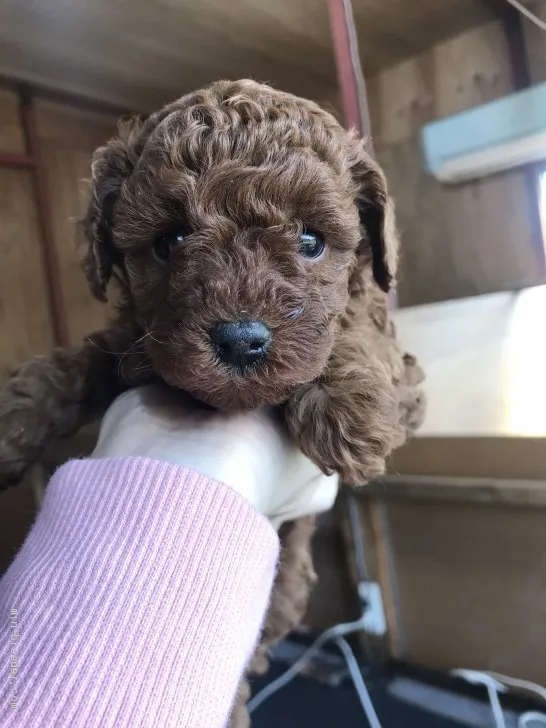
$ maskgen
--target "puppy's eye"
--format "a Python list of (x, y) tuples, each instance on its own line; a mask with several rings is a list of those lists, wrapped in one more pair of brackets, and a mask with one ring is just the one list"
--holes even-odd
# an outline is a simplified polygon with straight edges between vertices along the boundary
[(183, 242), (184, 236), (182, 232), (178, 230), (174, 230), (160, 235), (154, 242), (154, 246), (153, 247), (155, 256), (160, 260), (164, 262), (170, 259), (172, 249)]
[(325, 243), (320, 235), (312, 231), (304, 229), (300, 237), (299, 252), (305, 257), (309, 259), (315, 259), (321, 256), (325, 248)]

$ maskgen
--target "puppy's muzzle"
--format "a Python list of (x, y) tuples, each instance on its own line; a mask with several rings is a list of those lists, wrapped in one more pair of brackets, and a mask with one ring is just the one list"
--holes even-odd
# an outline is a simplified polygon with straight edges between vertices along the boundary
[(244, 321), (240, 322), (223, 322), (218, 324), (210, 334), (219, 360), (226, 365), (243, 371), (258, 364), (266, 359), (273, 337), (271, 330), (262, 321)]

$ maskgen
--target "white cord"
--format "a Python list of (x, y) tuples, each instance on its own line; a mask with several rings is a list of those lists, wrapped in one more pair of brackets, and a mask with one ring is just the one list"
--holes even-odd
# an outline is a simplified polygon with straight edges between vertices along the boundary
[(531, 11), (523, 5), (517, 0), (507, 0), (507, 2), (515, 8), (526, 17), (533, 23), (542, 30), (546, 32), (546, 21), (544, 21)]
[(328, 634), (329, 630), (319, 636), (300, 658), (284, 673), (264, 688), (255, 696), (249, 701), (248, 706), (249, 713), (251, 713), (274, 694), (288, 684), (294, 679), (326, 641), (336, 636), (332, 634)]
[(347, 663), (355, 689), (358, 695), (361, 704), (371, 728), (381, 728), (381, 726), (365, 683), (359, 666), (350, 645), (344, 637), (338, 637), (336, 643), (343, 654)]
[[(518, 728), (535, 728), (536, 724), (539, 723), (546, 726), (546, 714), (531, 711), (524, 713), (520, 716), (518, 724)], [(531, 721), (533, 724), (531, 727)]]
[(532, 682), (503, 675), (503, 674), (491, 671), (487, 671), (487, 674), (498, 681), (511, 687), (515, 687), (533, 693), (537, 695), (546, 701), (546, 688)]
[(346, 660), (357, 693), (371, 728), (382, 728), (374, 709), (355, 657), (349, 645), (343, 637), (362, 630), (365, 618), (364, 613), (359, 620), (353, 622), (340, 624), (328, 629), (320, 635), (297, 661), (284, 673), (264, 688), (248, 702), (248, 709), (251, 714), (264, 702), (274, 694), (292, 681), (325, 643), (334, 639)]
[[(499, 692), (505, 692), (508, 686), (526, 690), (538, 695), (546, 700), (546, 688), (532, 682), (509, 677), (499, 673), (460, 669), (451, 670), (451, 674), (466, 680), (471, 683), (484, 685), (487, 689), (495, 721), (496, 728), (506, 728), (503, 710), (498, 696)], [(546, 714), (533, 711), (529, 711), (519, 716), (518, 728), (531, 728), (531, 723), (541, 723), (546, 726)]]
[(506, 728), (506, 724), (502, 707), (499, 700), (498, 693), (507, 691), (505, 686), (500, 682), (484, 672), (464, 669), (456, 669), (451, 671), (452, 675), (459, 677), (474, 685), (483, 685), (487, 690), (495, 722), (496, 728)]

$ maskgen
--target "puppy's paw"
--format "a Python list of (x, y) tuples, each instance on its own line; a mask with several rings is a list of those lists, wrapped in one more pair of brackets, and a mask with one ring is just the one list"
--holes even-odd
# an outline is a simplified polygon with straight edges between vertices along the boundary
[(32, 464), (39, 458), (48, 436), (49, 426), (56, 418), (59, 408), (54, 398), (47, 397), (47, 388), (42, 383), (41, 371), (47, 371), (47, 357), (35, 357), (15, 371), (12, 376), (0, 390), (0, 490), (16, 484)]
[(400, 414), (401, 422), (408, 436), (412, 436), (421, 426), (424, 422), (426, 409), (426, 395), (424, 389), (420, 386), (425, 378), (424, 372), (413, 355), (406, 353), (403, 357), (404, 370), (403, 375), (399, 384)]
[(28, 401), (22, 401), (16, 397), (12, 397), (9, 391), (0, 394), (0, 491), (18, 483), (25, 472), (39, 456), (40, 450), (39, 444), (43, 439), (43, 430), (40, 426), (39, 419)]
[(400, 422), (399, 401), (394, 387), (382, 369), (361, 368), (348, 365), (328, 377), (302, 387), (288, 402), (286, 408), (286, 418), (288, 426), (303, 452), (325, 473), (338, 472), (345, 483), (352, 485), (362, 485), (385, 471), (385, 458), (404, 440), (405, 434)]

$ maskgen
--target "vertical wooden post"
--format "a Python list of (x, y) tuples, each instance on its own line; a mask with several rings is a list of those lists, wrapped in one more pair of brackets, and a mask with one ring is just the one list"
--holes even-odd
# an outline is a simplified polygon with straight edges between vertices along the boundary
[(34, 198), (36, 207), (42, 257), (47, 287), (48, 305), (53, 334), (54, 343), (59, 346), (67, 346), (69, 342), (69, 335), (63, 298), (58, 252), (55, 243), (47, 178), (41, 151), (41, 146), (34, 111), (33, 96), (31, 90), (23, 86), (19, 90), (19, 105), (20, 119), (25, 142), (25, 148), (26, 158), (34, 162), (29, 168), (31, 174)]
[(365, 81), (360, 62), (357, 40), (351, 4), (350, 0), (328, 0), (334, 53), (339, 86), (342, 98), (343, 109), (346, 126), (355, 129), (367, 139), (370, 151), (373, 155), (373, 149), (371, 141), (371, 127)]
[[(527, 88), (531, 85), (531, 80), (523, 26), (523, 18), (521, 13), (513, 6), (503, 0), (482, 0), (483, 4), (502, 21), (508, 51), (513, 88), (517, 91)], [(530, 219), (533, 244), (536, 250), (538, 259), (542, 268), (542, 273), (546, 276), (546, 250), (540, 205), (539, 166), (531, 163), (524, 168), (524, 179)]]
[[(334, 52), (339, 85), (342, 98), (343, 109), (346, 126), (357, 130), (359, 134), (366, 139), (367, 151), (375, 159), (375, 153), (371, 133), (371, 123), (365, 79), (360, 62), (357, 39), (352, 9), (351, 0), (328, 0)], [(389, 295), (389, 308), (394, 309), (398, 307), (398, 300), (394, 288)]]

